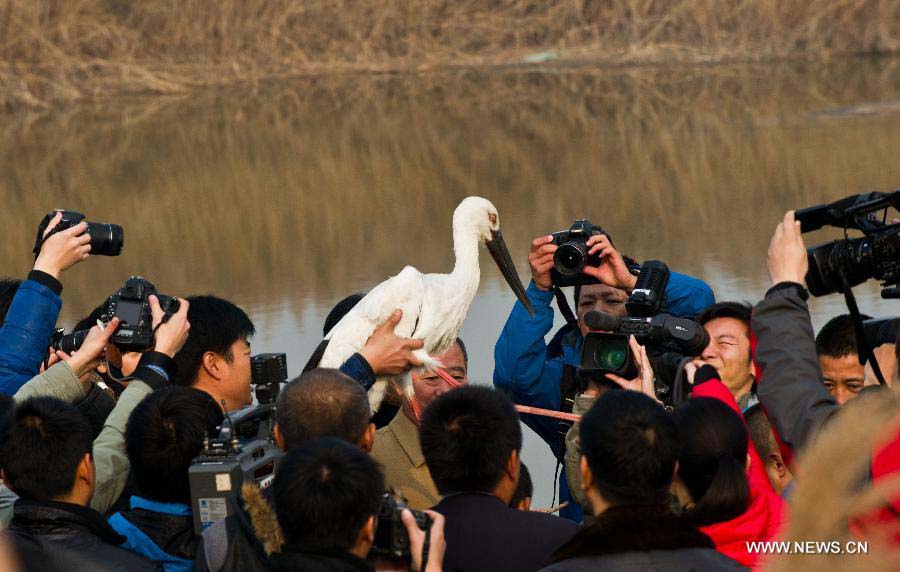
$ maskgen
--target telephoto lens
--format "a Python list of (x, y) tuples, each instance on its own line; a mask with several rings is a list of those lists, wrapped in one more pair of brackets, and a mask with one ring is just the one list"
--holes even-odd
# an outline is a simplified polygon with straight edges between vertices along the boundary
[(124, 244), (124, 229), (119, 225), (111, 223), (102, 223), (88, 222), (88, 232), (90, 236), (91, 254), (110, 256), (117, 256), (121, 254)]

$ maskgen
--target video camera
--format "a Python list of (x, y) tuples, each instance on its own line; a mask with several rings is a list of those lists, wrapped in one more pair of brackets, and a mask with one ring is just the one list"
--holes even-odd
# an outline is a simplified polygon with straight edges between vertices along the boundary
[(671, 396), (677, 371), (690, 356), (699, 356), (710, 341), (708, 335), (703, 327), (692, 320), (674, 317), (660, 312), (664, 306), (666, 288), (670, 272), (665, 264), (659, 261), (647, 261), (641, 268), (635, 288), (626, 303), (630, 315), (624, 318), (618, 318), (602, 312), (592, 311), (585, 314), (585, 323), (592, 331), (585, 336), (582, 351), (580, 370), (583, 374), (599, 376), (609, 373), (628, 379), (636, 378), (638, 370), (627, 339), (632, 335), (646, 348), (657, 379), (657, 393), (661, 396)]
[(286, 355), (282, 353), (258, 354), (251, 358), (251, 374), (257, 403), (230, 415), (226, 413), (226, 418), (219, 430), (219, 436), (205, 439), (203, 450), (193, 461), (189, 471), (189, 479), (195, 532), (199, 534), (214, 522), (233, 514), (234, 508), (228, 498), (239, 494), (244, 483), (252, 483), (263, 489), (272, 485), (277, 466), (283, 453), (275, 443), (273, 433), (276, 401), (281, 383), (287, 380)]
[[(816, 297), (844, 291), (844, 279), (848, 289), (872, 278), (883, 281), (882, 298), (900, 298), (900, 290), (896, 286), (900, 279), (900, 223), (888, 224), (887, 217), (889, 208), (900, 210), (900, 189), (889, 193), (873, 192), (850, 196), (827, 205), (820, 205), (796, 211), (795, 217), (801, 224), (801, 232), (806, 233), (827, 226), (842, 228), (846, 238), (808, 248), (809, 270), (806, 277), (809, 292)], [(860, 230), (865, 236), (858, 238), (847, 238), (847, 229)]]

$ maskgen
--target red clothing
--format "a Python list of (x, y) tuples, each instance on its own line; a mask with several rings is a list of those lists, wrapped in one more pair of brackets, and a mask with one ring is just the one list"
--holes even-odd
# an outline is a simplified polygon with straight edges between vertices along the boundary
[(711, 538), (719, 552), (748, 567), (754, 567), (758, 565), (759, 553), (748, 553), (747, 542), (768, 541), (773, 540), (781, 530), (784, 520), (784, 501), (770, 488), (761, 488), (750, 483), (750, 502), (746, 511), (741, 515), (731, 520), (699, 528)]
[[(718, 551), (745, 566), (753, 567), (758, 564), (759, 554), (748, 553), (747, 542), (768, 541), (774, 539), (781, 530), (785, 519), (785, 504), (783, 499), (774, 492), (762, 461), (752, 441), (748, 441), (748, 453), (751, 459), (748, 475), (750, 493), (748, 509), (742, 514), (731, 520), (699, 528), (712, 539)], [(740, 411), (733, 396), (720, 380), (712, 379), (694, 387), (691, 397), (707, 397), (717, 399), (728, 405), (740, 416)]]

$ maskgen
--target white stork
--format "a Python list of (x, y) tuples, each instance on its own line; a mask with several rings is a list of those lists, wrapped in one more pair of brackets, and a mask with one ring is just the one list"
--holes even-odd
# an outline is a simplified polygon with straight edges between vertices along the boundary
[[(327, 346), (318, 366), (336, 368), (362, 348), (377, 326), (384, 323), (397, 307), (404, 313), (394, 331), (399, 336), (424, 339), (424, 347), (413, 353), (428, 368), (440, 374), (445, 379), (454, 380), (441, 369), (442, 364), (433, 357), (449, 349), (457, 338), (479, 285), (480, 275), (478, 256), (479, 243), (484, 242), (507, 282), (527, 310), (533, 315), (533, 311), (499, 229), (499, 216), (493, 204), (482, 197), (466, 197), (453, 213), (453, 231), (455, 266), (450, 274), (423, 274), (409, 265), (399, 273), (376, 286), (326, 334)], [(377, 411), (391, 378), (379, 377), (368, 393), (372, 410)], [(416, 415), (420, 414), (413, 390), (411, 373), (407, 372), (398, 380)]]

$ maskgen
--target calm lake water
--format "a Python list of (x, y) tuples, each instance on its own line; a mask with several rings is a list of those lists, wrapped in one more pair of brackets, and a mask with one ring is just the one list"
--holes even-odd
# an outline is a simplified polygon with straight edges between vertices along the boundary
[[(126, 230), (125, 250), (119, 258), (96, 257), (66, 273), (62, 325), (70, 326), (134, 273), (150, 278), (164, 294), (216, 293), (245, 307), (258, 328), (253, 351), (287, 352), (290, 372), (297, 374), (320, 338), (323, 319), (333, 303), (349, 293), (369, 288), (409, 263), (426, 272), (446, 272), (452, 267), (451, 212), (463, 196), (482, 195), (498, 206), (503, 230), (524, 280), (528, 278), (527, 251), (532, 237), (567, 227), (574, 218), (586, 217), (606, 228), (623, 251), (638, 259), (661, 258), (673, 269), (706, 279), (720, 300), (759, 300), (768, 285), (764, 258), (771, 233), (785, 211), (871, 190), (900, 188), (900, 60), (843, 61), (825, 65), (761, 65), (608, 71), (583, 67), (452, 72), (417, 75), (344, 76), (173, 98), (110, 101), (50, 112), (0, 118), (0, 222), (5, 230), (0, 263), (4, 275), (24, 276), (29, 268), (34, 228), (49, 208), (80, 209), (92, 220), (120, 223)], [(494, 344), (514, 300), (488, 256), (482, 257), (482, 283), (461, 335), (469, 348), (471, 379), (490, 384)], [(553, 462), (544, 444), (529, 433), (523, 455), (536, 480), (536, 506), (550, 504)], [(856, 288), (863, 313), (896, 316), (898, 303), (881, 300), (873, 283)], [(812, 302), (816, 327), (844, 309), (841, 297), (831, 296)], [(809, 245), (838, 235), (822, 231), (806, 238)]]

